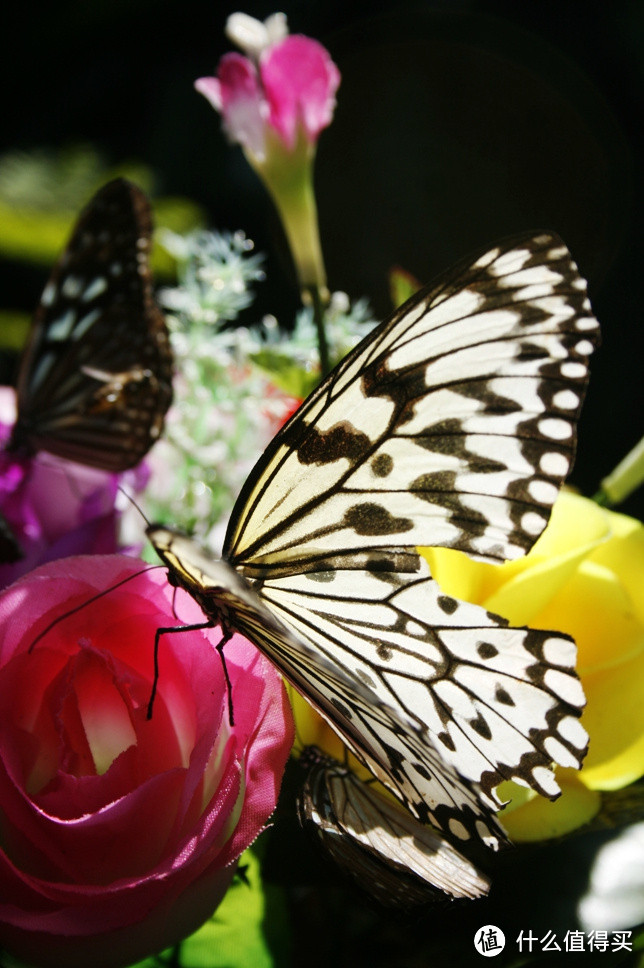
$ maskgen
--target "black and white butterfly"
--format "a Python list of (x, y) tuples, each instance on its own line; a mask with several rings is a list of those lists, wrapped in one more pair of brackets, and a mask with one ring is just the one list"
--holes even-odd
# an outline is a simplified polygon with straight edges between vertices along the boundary
[(404, 809), (358, 778), (353, 771), (314, 747), (306, 747), (298, 760), (307, 775), (298, 801), (298, 815), (303, 828), (310, 829), (336, 863), (379, 903), (385, 906), (408, 908), (448, 896), (452, 898), (477, 898), (489, 892), (490, 880), (433, 828), (419, 823)]
[(215, 560), (187, 537), (157, 526), (147, 530), (174, 583), (185, 587), (227, 639), (236, 630), (250, 638), (333, 727), (356, 757), (422, 821), (461, 841), (475, 836), (494, 848), (506, 838), (494, 815), (500, 804), (494, 788), (503, 780), (514, 779), (553, 799), (559, 794), (551, 763), (578, 768), (587, 748), (587, 736), (578, 719), (585, 700), (575, 669), (575, 643), (565, 634), (510, 627), (505, 620), (441, 592), (417, 546), (444, 546), (497, 562), (525, 554), (543, 530), (559, 488), (573, 461), (576, 423), (587, 381), (587, 360), (599, 337), (583, 281), (563, 242), (552, 233), (517, 237), (461, 264), (415, 296), (363, 340), (325, 379), (271, 442), (247, 480), (231, 515), (221, 560)]
[(17, 418), (8, 449), (29, 453), (43, 451), (109, 471), (121, 471), (138, 464), (160, 434), (172, 396), (172, 358), (164, 316), (153, 298), (149, 260), (152, 226), (149, 203), (141, 189), (121, 177), (108, 183), (96, 193), (79, 217), (68, 244), (52, 272), (34, 316), (30, 336), (20, 364), (17, 388)]

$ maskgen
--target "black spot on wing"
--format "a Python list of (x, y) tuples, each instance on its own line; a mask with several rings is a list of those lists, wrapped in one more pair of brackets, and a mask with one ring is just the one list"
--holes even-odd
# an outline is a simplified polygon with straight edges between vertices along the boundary
[(437, 734), (437, 738), (442, 744), (444, 746), (451, 751), (454, 752), (456, 748), (453, 740), (449, 733), (445, 732), (440, 732), (442, 733)]
[(358, 534), (368, 536), (374, 536), (396, 534), (402, 533), (413, 529), (413, 522), (410, 518), (395, 517), (383, 506), (370, 502), (353, 505), (345, 514), (342, 522), (344, 526), (352, 529)]
[(492, 734), (489, 726), (486, 720), (479, 714), (476, 718), (470, 721), (469, 725), (474, 731), (487, 740), (492, 739)]
[(443, 612), (450, 615), (454, 613), (458, 607), (458, 601), (451, 597), (446, 595), (439, 595), (436, 602)]
[(324, 464), (347, 458), (352, 464), (361, 460), (372, 445), (368, 437), (363, 433), (355, 429), (349, 422), (345, 421), (334, 426), (327, 431), (321, 431), (314, 427), (310, 428), (304, 439), (297, 449), (298, 458), (302, 464)]
[(515, 706), (515, 702), (509, 694), (504, 688), (499, 685), (497, 685), (495, 692), (495, 699), (498, 703), (509, 706)]
[(389, 454), (381, 453), (375, 457), (371, 462), (371, 469), (375, 477), (385, 477), (389, 475), (393, 469), (394, 465), (393, 459)]

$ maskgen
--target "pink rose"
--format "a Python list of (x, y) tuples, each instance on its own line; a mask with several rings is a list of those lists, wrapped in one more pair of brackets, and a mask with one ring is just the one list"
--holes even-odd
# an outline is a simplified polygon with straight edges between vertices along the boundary
[[(214, 647), (220, 636), (219, 629), (162, 635), (159, 680), (152, 719), (145, 718), (153, 680), (153, 645), (156, 628), (201, 622), (204, 616), (188, 595), (170, 588), (162, 569), (143, 572), (141, 561), (114, 555), (69, 558), (36, 569), (0, 594), (0, 815), (3, 819), (0, 855), (0, 943), (35, 965), (95, 968), (128, 964), (177, 942), (200, 925), (218, 905), (232, 878), (237, 858), (262, 830), (276, 803), (282, 774), (293, 740), (292, 716), (280, 677), (249, 642), (237, 635), (224, 647), (234, 709), (234, 727), (229, 724), (227, 694), (220, 658)], [(110, 591), (60, 621), (31, 647), (37, 635), (53, 621), (106, 588)]]

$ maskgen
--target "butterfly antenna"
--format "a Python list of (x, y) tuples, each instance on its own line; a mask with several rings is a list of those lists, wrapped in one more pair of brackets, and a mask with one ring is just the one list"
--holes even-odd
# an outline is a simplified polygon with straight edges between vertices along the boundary
[(152, 526), (152, 524), (145, 514), (140, 506), (132, 496), (119, 484), (117, 488), (130, 503), (138, 512), (144, 521), (148, 528)]
[(108, 588), (104, 589), (92, 596), (73, 608), (58, 616), (53, 620), (37, 635), (29, 646), (28, 653), (31, 653), (35, 646), (58, 624), (69, 617), (80, 611), (89, 605), (122, 586), (131, 580), (139, 576), (162, 566), (158, 565), (150, 565), (140, 570), (131, 574)]

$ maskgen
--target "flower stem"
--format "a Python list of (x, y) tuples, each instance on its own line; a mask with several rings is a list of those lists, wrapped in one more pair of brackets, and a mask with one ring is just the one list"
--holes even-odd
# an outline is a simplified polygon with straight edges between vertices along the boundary
[(599, 490), (592, 498), (599, 504), (605, 506), (613, 506), (622, 502), (637, 488), (641, 485), (644, 479), (644, 439), (643, 437), (610, 474), (601, 481)]
[(316, 327), (321, 375), (322, 380), (328, 374), (331, 368), (328, 345), (326, 334), (324, 311), (324, 304), (320, 290), (317, 286), (309, 286), (306, 290), (310, 296), (312, 305), (314, 322)]

